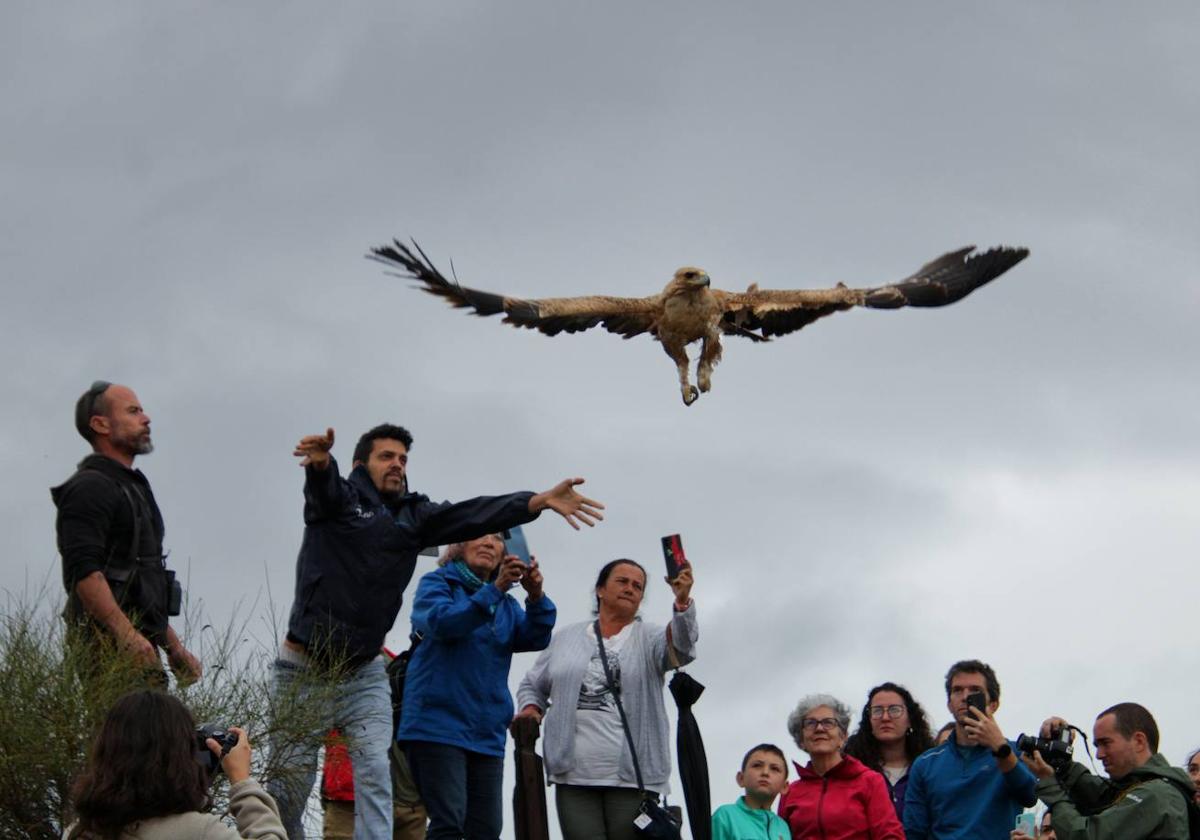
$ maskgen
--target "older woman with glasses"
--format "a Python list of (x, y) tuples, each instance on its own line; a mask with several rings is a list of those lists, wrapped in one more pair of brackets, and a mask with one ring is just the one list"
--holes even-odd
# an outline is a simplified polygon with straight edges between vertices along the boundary
[(778, 812), (788, 823), (794, 840), (905, 840), (904, 831), (892, 805), (882, 776), (854, 758), (842, 755), (850, 721), (850, 710), (845, 704), (828, 694), (814, 694), (802, 698), (788, 719), (788, 729), (797, 745), (811, 756), (809, 763), (801, 768), (797, 763), (798, 777), (781, 797)]
[(933, 746), (934, 741), (929, 723), (924, 711), (906, 688), (891, 682), (886, 682), (871, 689), (856, 732), (847, 742), (845, 752), (884, 777), (890, 797), (899, 819), (903, 822), (903, 809), (909, 769), (916, 758), (923, 752)]

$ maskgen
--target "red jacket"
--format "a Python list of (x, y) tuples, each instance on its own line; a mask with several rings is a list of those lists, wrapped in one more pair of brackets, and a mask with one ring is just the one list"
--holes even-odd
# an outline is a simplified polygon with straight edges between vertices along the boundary
[(904, 840), (905, 835), (889, 796), (883, 777), (848, 755), (822, 777), (811, 769), (811, 763), (805, 767), (796, 766), (799, 776), (782, 795), (777, 811), (789, 824), (793, 840)]

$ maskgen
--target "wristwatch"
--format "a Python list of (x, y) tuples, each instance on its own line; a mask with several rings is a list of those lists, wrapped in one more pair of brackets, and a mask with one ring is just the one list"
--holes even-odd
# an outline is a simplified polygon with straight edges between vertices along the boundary
[(1010, 744), (1006, 743), (997, 749), (992, 751), (993, 756), (998, 760), (1003, 760), (1010, 756), (1013, 752)]

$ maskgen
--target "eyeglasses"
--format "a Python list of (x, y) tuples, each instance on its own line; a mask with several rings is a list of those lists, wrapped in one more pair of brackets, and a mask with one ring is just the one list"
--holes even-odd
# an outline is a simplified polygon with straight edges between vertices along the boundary
[(804, 718), (802, 722), (803, 729), (813, 731), (820, 729), (831, 730), (840, 729), (840, 725), (837, 719), (831, 718), (823, 718), (819, 719), (811, 718)]
[(885, 706), (871, 706), (869, 709), (870, 717), (874, 719), (882, 719), (885, 715), (891, 719), (899, 719), (905, 712), (905, 706), (897, 704)]

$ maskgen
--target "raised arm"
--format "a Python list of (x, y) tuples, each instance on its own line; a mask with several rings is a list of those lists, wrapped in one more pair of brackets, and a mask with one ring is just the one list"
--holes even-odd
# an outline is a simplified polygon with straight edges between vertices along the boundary
[(323, 435), (309, 435), (302, 438), (295, 447), (293, 455), (301, 458), (299, 465), (305, 469), (304, 496), (305, 500), (304, 517), (306, 524), (336, 517), (345, 506), (348, 496), (345, 485), (339, 473), (336, 462), (331, 453), (335, 437), (334, 429), (329, 427)]
[(556, 619), (556, 606), (543, 592), (543, 576), (535, 558), (531, 557), (529, 566), (524, 569), (520, 582), (526, 593), (526, 603), (518, 624), (514, 644), (514, 651), (518, 652), (539, 651), (544, 650), (549, 644)]

